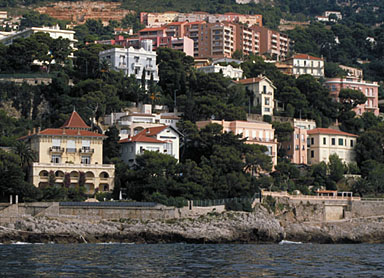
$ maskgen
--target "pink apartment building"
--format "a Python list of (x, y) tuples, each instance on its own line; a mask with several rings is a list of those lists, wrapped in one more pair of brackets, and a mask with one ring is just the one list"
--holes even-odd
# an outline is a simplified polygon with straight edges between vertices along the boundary
[(352, 78), (346, 77), (348, 78), (332, 78), (328, 79), (325, 83), (328, 88), (329, 88), (331, 96), (335, 98), (338, 102), (338, 96), (341, 89), (352, 89), (361, 91), (367, 98), (367, 100), (365, 104), (358, 105), (354, 110), (357, 115), (361, 115), (365, 112), (372, 112), (377, 116), (379, 115), (378, 98), (378, 90), (379, 86), (377, 82), (364, 81), (360, 79), (351, 77)]
[(196, 122), (197, 127), (200, 129), (206, 126), (206, 125), (215, 123), (223, 126), (223, 132), (232, 132), (235, 134), (241, 134), (243, 138), (247, 138), (246, 143), (249, 144), (256, 144), (266, 146), (268, 149), (267, 153), (272, 159), (273, 166), (277, 165), (277, 141), (274, 137), (274, 130), (271, 124), (265, 122), (255, 121), (239, 121), (211, 120), (206, 121), (200, 121)]

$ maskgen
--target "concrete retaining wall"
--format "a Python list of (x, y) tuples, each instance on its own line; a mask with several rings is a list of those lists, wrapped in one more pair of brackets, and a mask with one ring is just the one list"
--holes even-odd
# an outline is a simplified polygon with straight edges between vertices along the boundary
[(72, 217), (102, 219), (112, 220), (113, 219), (138, 219), (143, 220), (162, 219), (185, 218), (191, 218), (200, 216), (212, 212), (216, 212), (220, 213), (225, 211), (225, 206), (199, 207), (186, 207), (182, 208), (168, 207), (162, 205), (158, 205), (154, 207), (115, 207), (105, 206), (101, 203), (96, 206), (60, 206), (58, 202), (38, 202), (34, 203), (23, 203), (4, 206), (2, 210), (0, 210), (0, 222), (7, 223), (10, 221), (10, 217), (39, 216)]

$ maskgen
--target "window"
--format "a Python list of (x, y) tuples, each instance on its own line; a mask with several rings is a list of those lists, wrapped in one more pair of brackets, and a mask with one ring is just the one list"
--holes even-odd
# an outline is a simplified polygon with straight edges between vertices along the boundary
[(264, 84), (263, 89), (263, 93), (266, 94), (267, 92), (267, 88)]
[(265, 98), (265, 105), (270, 105), (270, 98)]
[(164, 152), (170, 155), (174, 154), (173, 153), (172, 148), (173, 150), (172, 146), (172, 143), (165, 143), (164, 146)]
[(52, 157), (51, 162), (54, 163), (60, 163), (61, 161), (61, 155), (52, 155)]
[(314, 138), (311, 138), (311, 145), (314, 145)]
[(52, 145), (54, 148), (58, 148), (56, 147), (60, 148), (61, 144), (61, 139), (57, 139), (53, 138), (52, 141)]
[(69, 153), (73, 153), (76, 152), (76, 147), (75, 140), (68, 140), (67, 143), (67, 150), (65, 150)]
[(350, 140), (350, 146), (353, 147), (354, 145), (354, 141), (352, 140)]
[(303, 150), (305, 150), (305, 146), (303, 144), (302, 149)]
[(339, 146), (343, 146), (343, 139), (341, 138), (339, 138), (338, 146), (339, 144)]
[(314, 151), (312, 149), (311, 154), (311, 158), (314, 158)]
[(90, 140), (82, 140), (82, 150), (86, 150), (89, 151), (90, 149)]
[(326, 137), (324, 137), (323, 140), (323, 145), (326, 145)]
[(299, 145), (296, 145), (295, 148), (295, 150), (299, 150)]
[(332, 138), (331, 140), (331, 144), (333, 145), (337, 144), (334, 142), (336, 141), (335, 138)]
[(81, 159), (81, 164), (90, 164), (91, 158), (90, 156), (82, 156)]

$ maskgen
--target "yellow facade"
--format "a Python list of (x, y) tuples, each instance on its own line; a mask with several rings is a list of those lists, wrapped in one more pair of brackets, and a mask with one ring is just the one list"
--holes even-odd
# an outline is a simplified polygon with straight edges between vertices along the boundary
[[(30, 173), (30, 181), (37, 187), (41, 188), (54, 185), (75, 187), (81, 184), (85, 186), (88, 194), (92, 194), (103, 191), (111, 191), (114, 186), (114, 176), (115, 168), (113, 164), (109, 165), (103, 164), (103, 140), (106, 136), (93, 132), (89, 131), (89, 126), (88, 128), (75, 111), (76, 115), (71, 117), (68, 124), (64, 127), (57, 129), (47, 129), (25, 137), (24, 139), (31, 145), (31, 149), (37, 154), (37, 162), (33, 163)], [(75, 123), (70, 123), (73, 118)], [(76, 124), (81, 126), (77, 128)]]

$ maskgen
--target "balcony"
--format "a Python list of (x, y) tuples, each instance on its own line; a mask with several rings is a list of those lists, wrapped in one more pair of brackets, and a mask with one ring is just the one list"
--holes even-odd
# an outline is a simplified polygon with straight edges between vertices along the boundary
[(92, 154), (94, 153), (94, 149), (92, 148), (93, 149), (89, 148), (86, 148), (82, 147), (84, 148), (79, 148), (79, 153), (82, 154)]
[(50, 153), (62, 153), (64, 152), (64, 148), (62, 148), (58, 146), (52, 146), (54, 147), (50, 147), (49, 150)]
[(76, 148), (66, 148), (66, 153), (76, 153)]

